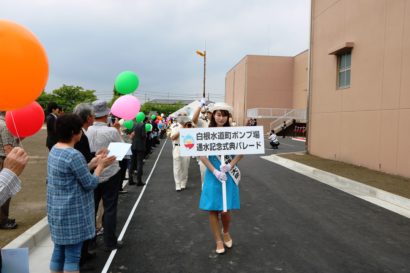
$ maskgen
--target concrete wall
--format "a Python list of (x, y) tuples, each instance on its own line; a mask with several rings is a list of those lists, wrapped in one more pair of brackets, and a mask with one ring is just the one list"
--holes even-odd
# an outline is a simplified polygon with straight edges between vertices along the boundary
[[(327, 158), (339, 160), (370, 168), (408, 177), (410, 176), (410, 143), (407, 139), (410, 135), (410, 73), (410, 0), (365, 0), (361, 1), (341, 0), (312, 0), (312, 38), (311, 102), (309, 140), (309, 151), (313, 154)], [(350, 88), (336, 90), (337, 60), (336, 55), (328, 55), (333, 49), (347, 42), (353, 42)]]

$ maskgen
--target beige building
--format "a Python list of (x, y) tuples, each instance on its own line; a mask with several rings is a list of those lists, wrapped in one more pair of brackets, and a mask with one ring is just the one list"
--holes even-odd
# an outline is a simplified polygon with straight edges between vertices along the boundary
[[(229, 104), (233, 106), (234, 110), (233, 120), (239, 125), (245, 125), (248, 119), (252, 117), (257, 118), (258, 125), (263, 125), (265, 133), (275, 127), (275, 121), (280, 126), (284, 120), (301, 119), (305, 119), (307, 100), (307, 81), (308, 51), (305, 51), (294, 57), (264, 56), (247, 55), (226, 74), (225, 83), (225, 101)], [(299, 118), (295, 116), (295, 110), (302, 112), (304, 117)]]
[(311, 88), (310, 99), (308, 149), (310, 153), (326, 158), (338, 160), (394, 174), (410, 177), (410, 7), (410, 0), (370, 0), (364, 1), (342, 0), (312, 0), (311, 64), (310, 79)]

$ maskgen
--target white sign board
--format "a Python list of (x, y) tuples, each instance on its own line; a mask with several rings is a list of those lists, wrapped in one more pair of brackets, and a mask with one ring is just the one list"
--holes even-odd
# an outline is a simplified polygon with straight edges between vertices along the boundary
[(180, 129), (180, 156), (197, 156), (220, 155), (252, 154), (265, 154), (264, 144), (263, 127), (261, 126), (248, 126), (244, 127), (222, 127), (200, 128)]

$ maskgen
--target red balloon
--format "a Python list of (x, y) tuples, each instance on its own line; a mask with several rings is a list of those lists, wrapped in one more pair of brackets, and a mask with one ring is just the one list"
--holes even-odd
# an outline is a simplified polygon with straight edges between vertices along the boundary
[(35, 101), (26, 106), (22, 108), (6, 112), (6, 125), (10, 132), (15, 136), (20, 138), (23, 137), (27, 137), (33, 135), (39, 131), (43, 125), (45, 116), (42, 107)]

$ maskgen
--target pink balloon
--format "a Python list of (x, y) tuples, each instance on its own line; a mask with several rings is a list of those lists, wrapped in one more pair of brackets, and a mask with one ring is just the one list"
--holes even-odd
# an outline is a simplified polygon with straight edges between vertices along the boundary
[(6, 112), (6, 125), (9, 131), (15, 136), (20, 138), (23, 137), (28, 137), (38, 132), (41, 128), (44, 122), (45, 115), (43, 110), (41, 106), (35, 101), (26, 106), (22, 108)]
[(111, 108), (111, 113), (116, 116), (124, 119), (125, 120), (133, 120), (140, 110), (141, 105), (138, 99), (132, 95), (125, 95), (120, 97), (114, 102), (114, 103)]

